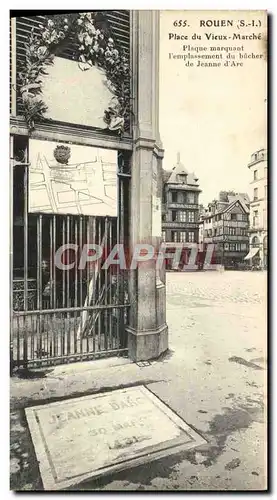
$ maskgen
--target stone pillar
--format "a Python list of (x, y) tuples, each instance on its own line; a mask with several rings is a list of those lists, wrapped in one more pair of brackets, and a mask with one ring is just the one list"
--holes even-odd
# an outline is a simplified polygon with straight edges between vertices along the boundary
[[(153, 244), (157, 250), (161, 241), (162, 164), (163, 150), (159, 135), (159, 124), (158, 120), (159, 102), (159, 11), (134, 11), (132, 15), (133, 79), (134, 104), (135, 108), (134, 141), (132, 161), (131, 197), (130, 216), (130, 249), (132, 254), (137, 244)], [(131, 307), (129, 324), (127, 328), (129, 357), (136, 361), (156, 358), (168, 348), (168, 330), (165, 318), (165, 274), (163, 269), (157, 269), (155, 259), (138, 263), (138, 268), (130, 272), (130, 291)]]

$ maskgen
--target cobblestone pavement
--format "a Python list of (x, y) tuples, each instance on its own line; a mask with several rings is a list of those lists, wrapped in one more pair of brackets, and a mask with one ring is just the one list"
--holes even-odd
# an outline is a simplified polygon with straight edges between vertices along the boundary
[(207, 303), (214, 302), (218, 304), (234, 303), (251, 304), (264, 304), (266, 293), (266, 273), (262, 272), (240, 272), (234, 271), (216, 272), (209, 272), (195, 273), (190, 272), (182, 273), (175, 272), (167, 273), (167, 305), (184, 303), (191, 307), (196, 306), (200, 306), (202, 301)]
[(163, 358), (144, 367), (131, 363), (95, 371), (91, 369), (80, 371), (82, 364), (75, 368), (58, 367), (46, 373), (45, 378), (24, 381), (15, 379), (12, 384), (11, 447), (11, 488), (19, 490), (33, 490), (42, 488), (38, 466), (24, 415), (24, 407), (33, 405), (39, 402), (56, 400), (62, 397), (74, 397), (102, 390), (137, 384), (145, 385), (206, 439), (208, 444), (189, 452), (182, 453), (93, 481), (88, 481), (76, 489), (109, 491), (136, 490), (151, 491), (160, 490), (174, 491), (264, 490), (267, 484), (266, 459), (266, 376), (267, 355), (266, 336), (266, 296), (267, 274), (263, 272), (209, 272), (196, 273), (167, 273), (167, 320), (169, 328), (169, 352)]

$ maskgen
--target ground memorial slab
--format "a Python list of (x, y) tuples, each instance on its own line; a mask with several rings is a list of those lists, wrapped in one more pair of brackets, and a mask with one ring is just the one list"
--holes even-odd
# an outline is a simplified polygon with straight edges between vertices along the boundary
[(45, 490), (61, 490), (78, 484), (87, 479), (98, 477), (104, 474), (124, 469), (203, 444), (205, 440), (192, 429), (178, 416), (158, 398), (144, 386), (137, 386), (63, 401), (29, 408), (25, 409), (27, 419), (36, 453)]

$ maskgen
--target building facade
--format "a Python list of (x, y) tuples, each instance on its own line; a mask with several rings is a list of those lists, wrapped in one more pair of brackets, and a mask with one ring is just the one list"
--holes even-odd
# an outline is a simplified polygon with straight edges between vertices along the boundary
[[(48, 15), (46, 10), (35, 16), (10, 17), (10, 148), (11, 222), (10, 235), (11, 257), (11, 361), (14, 366), (37, 366), (96, 358), (125, 352), (132, 360), (144, 360), (157, 357), (168, 348), (168, 331), (165, 319), (165, 269), (157, 270), (154, 262), (140, 262), (136, 269), (103, 268), (101, 260), (88, 263), (87, 245), (99, 245), (104, 256), (118, 243), (123, 244), (129, 253), (134, 251), (136, 244), (143, 242), (158, 247), (161, 241), (161, 213), (163, 148), (158, 130), (159, 94), (159, 12), (117, 10)], [(63, 255), (62, 267), (56, 265), (56, 255), (65, 244), (68, 249)], [(81, 255), (86, 255), (86, 265), (79, 265)], [(114, 79), (117, 70), (122, 77)]]
[(177, 159), (177, 163), (173, 168), (172, 173), (164, 171), (163, 184), (162, 226), (162, 235), (163, 241), (168, 242), (198, 243), (199, 235), (199, 227), (198, 223), (199, 213), (199, 195), (201, 192), (197, 176), (193, 173), (189, 173), (180, 160), (180, 155), (178, 154)]
[(250, 187), (251, 191), (250, 212), (249, 242), (250, 248), (248, 259), (253, 266), (257, 265), (263, 268), (267, 268), (267, 183), (268, 172), (267, 167), (267, 150), (262, 149), (252, 154), (248, 166), (251, 176)]
[(218, 200), (213, 200), (203, 214), (199, 223), (199, 232), (201, 236), (200, 243), (209, 244), (214, 244), (215, 263), (222, 265), (226, 268), (235, 269), (243, 265), (244, 259), (247, 255), (249, 250), (248, 232), (249, 226), (249, 199), (247, 194), (230, 192), (220, 192)]

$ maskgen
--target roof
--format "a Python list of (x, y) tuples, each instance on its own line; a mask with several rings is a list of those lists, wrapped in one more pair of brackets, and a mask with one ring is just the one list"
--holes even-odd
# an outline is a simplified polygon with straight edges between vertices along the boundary
[[(203, 213), (201, 217), (202, 217), (202, 220), (207, 219), (216, 215), (228, 212), (232, 209), (237, 202), (239, 202), (246, 214), (249, 214), (249, 206), (248, 208), (249, 201), (247, 201), (245, 202), (243, 198), (241, 193), (235, 196), (229, 197), (233, 199), (230, 203), (226, 202), (222, 202), (214, 201), (220, 203), (220, 205), (225, 205), (224, 207), (219, 210), (217, 210), (213, 213)], [(249, 199), (248, 195), (246, 194), (247, 199), (249, 200)]]
[(169, 177), (165, 182), (172, 184), (180, 184), (180, 182), (177, 176), (180, 175), (185, 175), (187, 176), (187, 180), (186, 184), (189, 185), (195, 186), (199, 186), (198, 178), (197, 177), (193, 171), (193, 173), (189, 173), (182, 162), (180, 160), (180, 155), (178, 152), (177, 159), (177, 163), (175, 164)]
[(242, 199), (241, 200), (239, 196), (231, 202), (222, 212), (226, 212), (230, 211), (237, 202), (240, 203), (240, 204), (245, 212), (248, 213), (249, 213), (249, 209), (248, 207)]
[(248, 204), (250, 203), (250, 199), (247, 193), (235, 193), (237, 194), (228, 196), (228, 199), (231, 204), (234, 201), (238, 200), (238, 199), (242, 201), (243, 203)]

